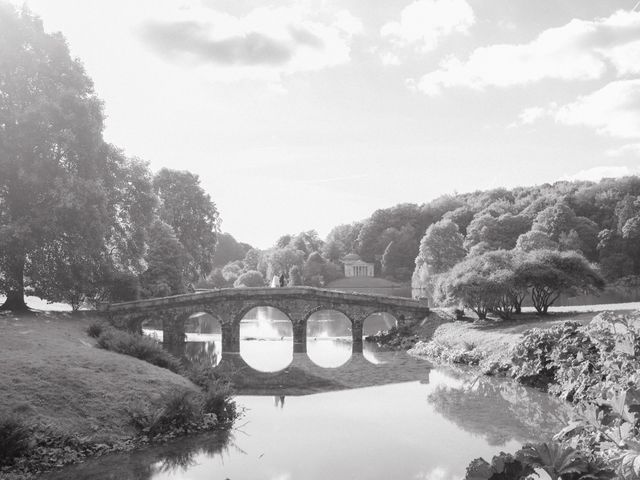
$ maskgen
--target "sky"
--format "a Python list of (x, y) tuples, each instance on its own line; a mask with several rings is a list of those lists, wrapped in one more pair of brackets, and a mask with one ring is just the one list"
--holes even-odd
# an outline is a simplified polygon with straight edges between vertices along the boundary
[(282, 234), (315, 229), (324, 237), (333, 226), (367, 218), (374, 210), (406, 202), (423, 203), (444, 194), (579, 179), (591, 180), (640, 173), (640, 6), (638, 0), (412, 0), (297, 0), (293, 1), (205, 0), (27, 0), (26, 5), (42, 17), (46, 31), (62, 31), (73, 54), (82, 61), (106, 107), (105, 139), (131, 155), (148, 161), (154, 171), (164, 167), (196, 172), (221, 213), (222, 229), (255, 246), (267, 249)]

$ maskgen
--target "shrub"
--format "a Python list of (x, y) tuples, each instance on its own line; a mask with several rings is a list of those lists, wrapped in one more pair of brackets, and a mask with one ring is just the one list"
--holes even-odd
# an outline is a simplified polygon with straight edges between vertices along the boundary
[(228, 377), (224, 374), (212, 368), (211, 364), (204, 361), (202, 361), (191, 364), (180, 373), (202, 389), (206, 391), (209, 385), (218, 381), (223, 381), (228, 383), (229, 381)]
[(423, 356), (436, 361), (446, 363), (468, 365), (474, 366), (479, 365), (484, 358), (483, 353), (474, 348), (455, 348), (432, 340), (427, 342), (418, 342), (408, 353), (414, 355)]
[(265, 285), (265, 281), (263, 276), (261, 272), (254, 270), (249, 270), (238, 277), (234, 283), (234, 287), (261, 287)]
[(177, 388), (168, 392), (155, 404), (149, 404), (145, 403), (138, 405), (130, 410), (131, 422), (141, 432), (152, 437), (159, 435), (180, 431), (186, 432), (200, 429), (203, 421), (203, 405), (201, 396), (196, 392), (186, 389)]
[(203, 402), (203, 409), (205, 413), (213, 413), (220, 422), (225, 422), (232, 421), (236, 416), (236, 405), (232, 398), (233, 390), (230, 383), (226, 381), (218, 379), (208, 384), (205, 390)]
[(2, 415), (0, 417), (0, 465), (6, 465), (11, 463), (13, 459), (25, 453), (29, 447), (30, 434), (26, 425), (18, 417), (12, 416)]
[(105, 329), (107, 326), (103, 321), (97, 320), (92, 321), (92, 322), (87, 329), (87, 333), (90, 337), (94, 338), (98, 338)]
[(175, 357), (163, 349), (161, 345), (155, 340), (149, 337), (124, 331), (110, 327), (103, 330), (101, 334), (98, 336), (97, 343), (100, 348), (135, 357), (162, 368), (168, 369), (176, 373), (180, 373), (182, 369), (180, 361)]

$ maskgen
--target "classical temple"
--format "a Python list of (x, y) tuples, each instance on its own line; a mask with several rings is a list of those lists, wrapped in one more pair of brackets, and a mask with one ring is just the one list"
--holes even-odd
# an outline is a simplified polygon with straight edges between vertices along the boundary
[(362, 260), (360, 256), (354, 253), (351, 253), (340, 259), (344, 266), (344, 273), (346, 278), (357, 277), (374, 277), (374, 264)]

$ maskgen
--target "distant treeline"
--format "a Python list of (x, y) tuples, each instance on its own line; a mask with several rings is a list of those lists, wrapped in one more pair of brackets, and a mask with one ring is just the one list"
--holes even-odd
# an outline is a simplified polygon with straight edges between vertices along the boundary
[(599, 274), (608, 282), (632, 287), (637, 283), (640, 273), (640, 178), (632, 176), (618, 179), (604, 179), (600, 182), (566, 181), (531, 187), (505, 188), (443, 196), (425, 204), (401, 204), (390, 208), (378, 210), (365, 220), (335, 227), (323, 242), (315, 231), (282, 236), (272, 248), (265, 251), (224, 248), (225, 253), (235, 249), (236, 255), (223, 254), (220, 249), (214, 258), (224, 258), (207, 282), (213, 286), (233, 285), (246, 271), (259, 271), (263, 281), (275, 273), (286, 272), (293, 268), (302, 273), (300, 281), (310, 285), (322, 285), (342, 275), (339, 259), (351, 252), (359, 254), (363, 260), (375, 263), (377, 275), (401, 282), (412, 281), (414, 288), (432, 297), (435, 277), (449, 271), (458, 263), (486, 253), (501, 250), (527, 252), (546, 250), (577, 253), (593, 264)]

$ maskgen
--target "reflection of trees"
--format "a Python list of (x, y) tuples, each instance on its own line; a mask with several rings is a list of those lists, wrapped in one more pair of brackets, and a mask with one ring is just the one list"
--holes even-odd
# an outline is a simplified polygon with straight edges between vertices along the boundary
[(562, 428), (567, 409), (556, 400), (542, 393), (524, 387), (513, 382), (482, 378), (469, 382), (465, 382), (460, 388), (439, 386), (429, 395), (428, 400), (437, 412), (455, 423), (464, 430), (484, 437), (490, 445), (500, 446), (513, 439), (521, 443), (548, 439)]
[(233, 440), (232, 435), (228, 432), (222, 432), (213, 436), (204, 437), (186, 438), (178, 442), (174, 445), (166, 445), (159, 448), (156, 452), (156, 460), (154, 463), (154, 470), (161, 472), (171, 473), (178, 470), (185, 471), (196, 464), (195, 457), (199, 455), (205, 455), (210, 458), (224, 455), (233, 444)]
[(193, 364), (208, 365), (215, 366), (218, 364), (219, 354), (217, 347), (214, 341), (209, 341), (205, 342), (186, 342), (184, 349), (184, 357), (189, 363)]
[(64, 480), (71, 478), (80, 480), (87, 479), (149, 480), (161, 473), (172, 473), (178, 471), (185, 471), (196, 464), (196, 456), (204, 455), (210, 458), (223, 457), (232, 448), (237, 448), (229, 431), (212, 434), (183, 438), (167, 444), (130, 453), (110, 455), (78, 465), (64, 469), (48, 477), (51, 480)]

